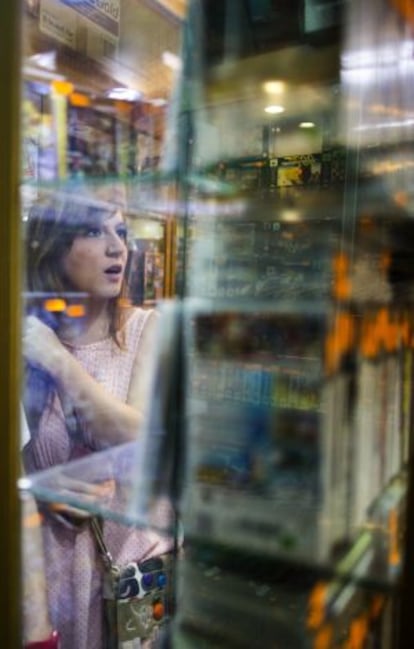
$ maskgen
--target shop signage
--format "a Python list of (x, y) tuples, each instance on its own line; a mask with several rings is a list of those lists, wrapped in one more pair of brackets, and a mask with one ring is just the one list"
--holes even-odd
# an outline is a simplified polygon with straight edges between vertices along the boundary
[(61, 4), (51, 0), (42, 0), (40, 5), (39, 20), (39, 27), (41, 32), (55, 39), (71, 48), (75, 48), (76, 44), (76, 15), (72, 10), (68, 9)]
[(119, 38), (120, 14), (120, 0), (61, 0), (62, 4), (74, 10), (86, 18), (102, 30), (114, 37)]
[(120, 0), (58, 0), (41, 0), (39, 18), (40, 31), (56, 39), (60, 42), (74, 49), (78, 49), (77, 44), (77, 36), (81, 28), (88, 27), (88, 32), (97, 30), (112, 43), (118, 43), (120, 27)]

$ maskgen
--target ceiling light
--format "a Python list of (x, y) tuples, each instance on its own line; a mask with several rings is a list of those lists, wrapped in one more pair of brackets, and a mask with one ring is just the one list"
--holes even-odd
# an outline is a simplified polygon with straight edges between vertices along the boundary
[(150, 103), (154, 106), (158, 107), (162, 107), (168, 104), (166, 99), (161, 97), (156, 97), (158, 98), (155, 98), (148, 100), (148, 103)]
[(142, 97), (142, 93), (136, 90), (130, 88), (124, 87), (118, 87), (114, 88), (107, 93), (107, 97), (111, 99), (129, 101), (139, 101)]
[(268, 81), (263, 84), (263, 88), (266, 93), (271, 94), (281, 94), (284, 92), (285, 88), (285, 83), (282, 81)]
[(283, 106), (279, 105), (269, 105), (264, 109), (266, 113), (273, 114), (279, 114), (284, 112), (285, 110), (285, 108)]
[(280, 220), (285, 222), (289, 222), (291, 223), (300, 221), (301, 217), (301, 213), (299, 210), (291, 209), (286, 209), (281, 212), (279, 216)]
[(23, 69), (23, 74), (24, 72), (25, 77), (33, 79), (39, 79), (47, 81), (51, 81), (56, 80), (64, 81), (66, 77), (62, 75), (55, 72), (44, 69), (39, 68), (36, 66), (25, 65)]
[(310, 129), (315, 127), (315, 123), (314, 123), (310, 121), (304, 121), (299, 124), (300, 129), (301, 128), (306, 129)]
[(29, 57), (29, 60), (36, 65), (40, 67), (45, 68), (51, 70), (56, 70), (56, 51), (52, 50), (52, 51), (45, 52), (36, 54)]
[(180, 58), (175, 54), (169, 51), (164, 51), (162, 54), (162, 62), (168, 67), (175, 71), (179, 71), (182, 67), (182, 62)]

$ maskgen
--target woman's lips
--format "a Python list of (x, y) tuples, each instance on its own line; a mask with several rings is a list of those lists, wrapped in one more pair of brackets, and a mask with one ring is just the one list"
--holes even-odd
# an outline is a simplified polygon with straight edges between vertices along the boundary
[(123, 268), (122, 265), (113, 265), (109, 267), (104, 271), (107, 274), (119, 274), (121, 273)]
[(108, 279), (114, 281), (118, 281), (122, 276), (123, 270), (123, 266), (118, 264), (111, 266), (107, 268), (104, 272)]

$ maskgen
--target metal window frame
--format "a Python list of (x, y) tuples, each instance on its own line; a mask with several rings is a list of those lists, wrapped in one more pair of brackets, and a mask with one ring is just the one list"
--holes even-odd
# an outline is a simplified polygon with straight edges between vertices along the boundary
[(0, 86), (2, 93), (0, 100), (0, 359), (0, 419), (1, 423), (0, 446), (0, 549), (3, 585), (0, 591), (0, 634), (2, 645), (12, 649), (21, 647), (20, 530), (20, 510), (17, 486), (19, 471), (19, 405), (20, 383), (20, 330), (21, 258), (19, 204), (20, 160), (19, 146), (20, 134), (20, 105), (21, 59), (20, 35), (22, 24), (21, 3), (17, 0), (0, 2)]

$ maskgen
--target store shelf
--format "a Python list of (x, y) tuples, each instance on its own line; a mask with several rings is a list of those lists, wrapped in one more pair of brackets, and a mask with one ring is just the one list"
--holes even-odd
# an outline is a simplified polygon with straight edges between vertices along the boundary
[(240, 552), (233, 542), (226, 546), (207, 542), (206, 538), (187, 537), (187, 552), (179, 567), (178, 599), (180, 607), (174, 623), (173, 648), (196, 646), (206, 649), (245, 649), (257, 645), (257, 632), (260, 627), (260, 646), (296, 649), (313, 649), (317, 647), (345, 647), (357, 628), (363, 640), (376, 638), (379, 646), (393, 646), (385, 639), (390, 630), (391, 602), (400, 589), (400, 567), (389, 562), (389, 543), (385, 551), (384, 541), (390, 532), (380, 528), (378, 517), (386, 517), (395, 510), (401, 511), (405, 497), (406, 478), (403, 474), (389, 483), (373, 508), (371, 520), (348, 547), (343, 549), (330, 564), (311, 560), (306, 563), (293, 560), (286, 555), (272, 558), (252, 547), (250, 551)]
[[(324, 629), (329, 628), (331, 636), (337, 642), (344, 641), (354, 620), (365, 618), (371, 625), (383, 609), (392, 590), (381, 585), (381, 596), (377, 590), (378, 584), (357, 579), (340, 579), (329, 581), (332, 575), (309, 566), (294, 565), (281, 561), (277, 564), (266, 562), (257, 555), (244, 558), (244, 562), (230, 555), (225, 563), (213, 552), (190, 543), (191, 550), (180, 566), (180, 577), (182, 582), (178, 584), (180, 607), (175, 624), (173, 646), (178, 648), (196, 645), (205, 649), (242, 649), (257, 646), (257, 631), (260, 627), (260, 645), (294, 649), (310, 649), (316, 646), (316, 639)], [(361, 578), (370, 557), (370, 542), (362, 537), (349, 554), (353, 554), (354, 568)], [(325, 646), (338, 646), (333, 643)]]

